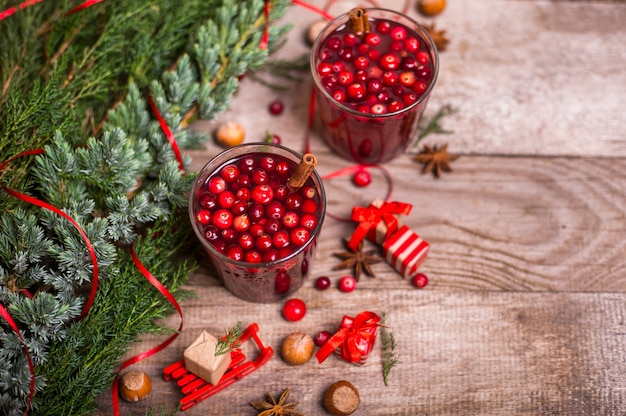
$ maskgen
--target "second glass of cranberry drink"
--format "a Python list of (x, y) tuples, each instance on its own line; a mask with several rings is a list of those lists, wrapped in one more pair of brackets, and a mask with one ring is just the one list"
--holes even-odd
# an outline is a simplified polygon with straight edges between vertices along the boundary
[(272, 144), (244, 144), (224, 151), (211, 160), (200, 172), (190, 196), (189, 212), (193, 229), (227, 288), (236, 296), (252, 302), (270, 302), (282, 299), (300, 288), (308, 274), (325, 214), (325, 196), (321, 178), (314, 170), (303, 185), (295, 189), (286, 185), (303, 157), (285, 147)]
[(437, 49), (427, 31), (406, 15), (390, 10), (374, 8), (355, 9), (331, 21), (317, 38), (311, 53), (311, 69), (316, 91), (317, 105), (323, 138), (335, 152), (359, 163), (369, 164), (386, 162), (405, 152), (417, 137), (419, 120), (426, 105), (438, 73), (438, 58)]

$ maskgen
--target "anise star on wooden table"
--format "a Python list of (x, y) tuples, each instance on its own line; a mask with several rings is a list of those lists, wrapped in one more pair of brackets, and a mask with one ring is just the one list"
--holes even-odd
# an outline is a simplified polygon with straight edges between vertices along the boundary
[(441, 52), (446, 50), (449, 40), (445, 34), (446, 30), (436, 30), (434, 22), (432, 24), (424, 26), (433, 40), (437, 49)]
[(438, 148), (436, 145), (432, 147), (425, 145), (420, 153), (415, 156), (414, 160), (424, 165), (422, 172), (423, 173), (433, 172), (434, 175), (439, 178), (443, 172), (452, 172), (452, 169), (449, 164), (460, 156), (447, 153), (447, 143)]
[(273, 396), (268, 393), (266, 395), (266, 401), (252, 402), (250, 404), (254, 409), (260, 412), (257, 416), (306, 416), (294, 408), (298, 405), (298, 401), (294, 402), (286, 403), (290, 394), (290, 390), (288, 387), (281, 395), (277, 402)]
[(354, 268), (355, 279), (359, 281), (362, 272), (372, 277), (376, 277), (370, 265), (381, 262), (382, 258), (374, 254), (376, 250), (372, 250), (365, 252), (363, 250), (363, 241), (361, 241), (356, 251), (349, 251), (338, 253), (333, 253), (333, 255), (343, 260), (340, 264), (334, 267), (333, 270), (339, 270), (343, 269)]

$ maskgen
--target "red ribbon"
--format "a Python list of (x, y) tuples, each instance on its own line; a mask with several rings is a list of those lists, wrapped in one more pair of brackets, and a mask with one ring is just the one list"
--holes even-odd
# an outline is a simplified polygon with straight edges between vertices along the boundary
[[(373, 312), (366, 311), (359, 314), (353, 319), (345, 316), (339, 329), (318, 351), (315, 356), (320, 364), (334, 351), (338, 348), (342, 347), (341, 351), (344, 359), (350, 362), (359, 362), (363, 356), (365, 356), (373, 346), (376, 334), (376, 330), (379, 325), (380, 317)], [(362, 346), (367, 345), (366, 351)]]
[(174, 135), (170, 129), (166, 122), (161, 115), (158, 109), (151, 96), (148, 98), (148, 102), (160, 125), (163, 132), (166, 136), (173, 150), (177, 160), (179, 164), (179, 169), (184, 172), (184, 165), (181, 153), (178, 146)]
[(119, 408), (118, 379), (120, 372), (127, 367), (151, 356), (159, 352), (171, 344), (177, 338), (183, 327), (183, 317), (182, 310), (175, 298), (167, 288), (145, 268), (137, 256), (134, 250), (134, 246), (131, 245), (130, 250), (131, 257), (137, 268), (148, 281), (175, 307), (180, 317), (180, 324), (177, 332), (172, 335), (163, 342), (155, 347), (149, 350), (135, 356), (122, 363), (114, 379), (112, 387), (112, 399), (114, 415), (119, 416), (120, 414)]
[(17, 335), (22, 343), (22, 347), (26, 356), (28, 362), (29, 370), (31, 375), (30, 386), (29, 399), (27, 403), (26, 407), (24, 411), (24, 415), (28, 414), (34, 395), (35, 389), (35, 374), (34, 365), (26, 343), (19, 330), (16, 324), (4, 306), (0, 304), (0, 314), (7, 322), (11, 328)]
[(398, 220), (394, 214), (404, 215), (408, 215), (412, 208), (411, 204), (399, 202), (383, 202), (380, 208), (371, 205), (367, 208), (361, 207), (354, 207), (352, 211), (352, 220), (360, 222), (348, 243), (349, 248), (356, 251), (360, 243), (367, 235), (370, 231), (375, 229), (381, 221), (384, 221), (387, 227), (385, 239), (398, 228)]

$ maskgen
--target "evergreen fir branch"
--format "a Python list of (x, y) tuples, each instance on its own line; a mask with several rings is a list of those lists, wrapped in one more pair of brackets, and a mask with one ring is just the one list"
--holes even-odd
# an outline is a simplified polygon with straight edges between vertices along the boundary
[(388, 378), (392, 368), (400, 363), (399, 357), (395, 351), (396, 345), (393, 334), (387, 330), (385, 326), (387, 315), (383, 312), (381, 322), (381, 339), (383, 351), (382, 355), (383, 375), (383, 380), (386, 387), (388, 384)]
[[(227, 108), (242, 73), (258, 68), (269, 54), (257, 48), (265, 22), (262, 0), (238, 1), (216, 10), (201, 0), (192, 0), (181, 9), (177, 1), (159, 1), (159, 8), (141, 7), (138, 0), (119, 1), (112, 7), (95, 7), (79, 18), (59, 19), (65, 11), (48, 9), (49, 14), (33, 14), (16, 25), (0, 26), (13, 34), (33, 26), (47, 36), (27, 39), (26, 55), (0, 64), (0, 78), (5, 86), (0, 103), (16, 103), (9, 123), (0, 122), (0, 144), (3, 156), (46, 145), (43, 156), (16, 161), (0, 180), (10, 179), (17, 189), (27, 189), (71, 215), (85, 230), (96, 251), (101, 278), (96, 300), (86, 319), (70, 324), (83, 307), (83, 298), (75, 293), (82, 285), (91, 281), (94, 269), (82, 238), (68, 221), (49, 211), (24, 205), (23, 218), (34, 218), (23, 231), (25, 248), (20, 252), (14, 239), (0, 239), (14, 259), (0, 257), (0, 299), (5, 306), (17, 308), (18, 325), (27, 329), (27, 344), (37, 358), (36, 396), (32, 414), (86, 414), (93, 410), (95, 397), (111, 384), (113, 369), (139, 334), (163, 332), (155, 320), (173, 312), (166, 300), (138, 273), (124, 246), (133, 241), (145, 266), (165, 277), (163, 283), (175, 294), (193, 266), (178, 260), (182, 243), (191, 233), (179, 216), (187, 205), (186, 193), (195, 175), (179, 171), (168, 141), (149, 111), (142, 92), (150, 84), (155, 101), (172, 127), (182, 148), (194, 146), (203, 139), (183, 129), (188, 114), (196, 107), (209, 119)], [(0, 357), (9, 365), (0, 365), (0, 414), (20, 413), (28, 400), (30, 375), (20, 341), (4, 322), (0, 322)], [(202, 69), (187, 42), (200, 45), (199, 38), (192, 40), (189, 34), (199, 32), (206, 23), (206, 46), (218, 44), (218, 66)], [(45, 48), (58, 60), (54, 65), (34, 66), (18, 74), (10, 71), (15, 62), (23, 63)], [(0, 235), (10, 235), (15, 222), (8, 221), (20, 210), (0, 213)], [(43, 74), (47, 81), (41, 83), (44, 101), (23, 93)], [(290, 2), (283, 0), (272, 2), (272, 19), (278, 18)], [(34, 302), (15, 294), (21, 287), (37, 291)], [(270, 49), (285, 30), (270, 26)], [(46, 250), (29, 244), (40, 230)], [(123, 53), (129, 45), (140, 49), (137, 55)], [(158, 77), (180, 55), (174, 69)], [(167, 22), (146, 28), (165, 15)], [(9, 114), (11, 109), (1, 105), (0, 115)], [(193, 14), (192, 3), (203, 11)], [(86, 138), (86, 126), (95, 130)], [(10, 139), (24, 137), (17, 145)], [(10, 265), (19, 264), (18, 273)], [(55, 319), (40, 319), (48, 314)]]
[(424, 138), (430, 134), (452, 134), (453, 131), (446, 130), (441, 126), (440, 122), (443, 117), (449, 115), (456, 113), (458, 109), (454, 109), (450, 104), (446, 104), (439, 109), (430, 119), (424, 118), (420, 119), (420, 129), (421, 131), (418, 137), (418, 139), (414, 145), (415, 146)]
[(224, 336), (218, 340), (218, 342), (215, 348), (215, 356), (226, 354), (239, 347), (240, 343), (239, 339), (243, 332), (242, 324), (239, 320), (235, 327), (233, 327), (227, 330)]
[[(270, 60), (264, 65), (256, 71), (250, 74), (251, 79), (269, 88), (276, 90), (285, 90), (291, 87), (289, 83), (294, 83), (302, 81), (304, 75), (310, 70), (309, 55), (307, 54), (293, 60)], [(283, 82), (276, 82), (275, 79), (283, 81)]]

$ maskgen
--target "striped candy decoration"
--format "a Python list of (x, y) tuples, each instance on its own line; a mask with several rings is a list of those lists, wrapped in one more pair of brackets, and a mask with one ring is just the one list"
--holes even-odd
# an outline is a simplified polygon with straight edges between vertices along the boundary
[(420, 237), (405, 225), (401, 227), (383, 243), (383, 254), (387, 262), (399, 273), (405, 278), (413, 278), (417, 273), (417, 271), (426, 258), (430, 248), (429, 243), (420, 238)]

